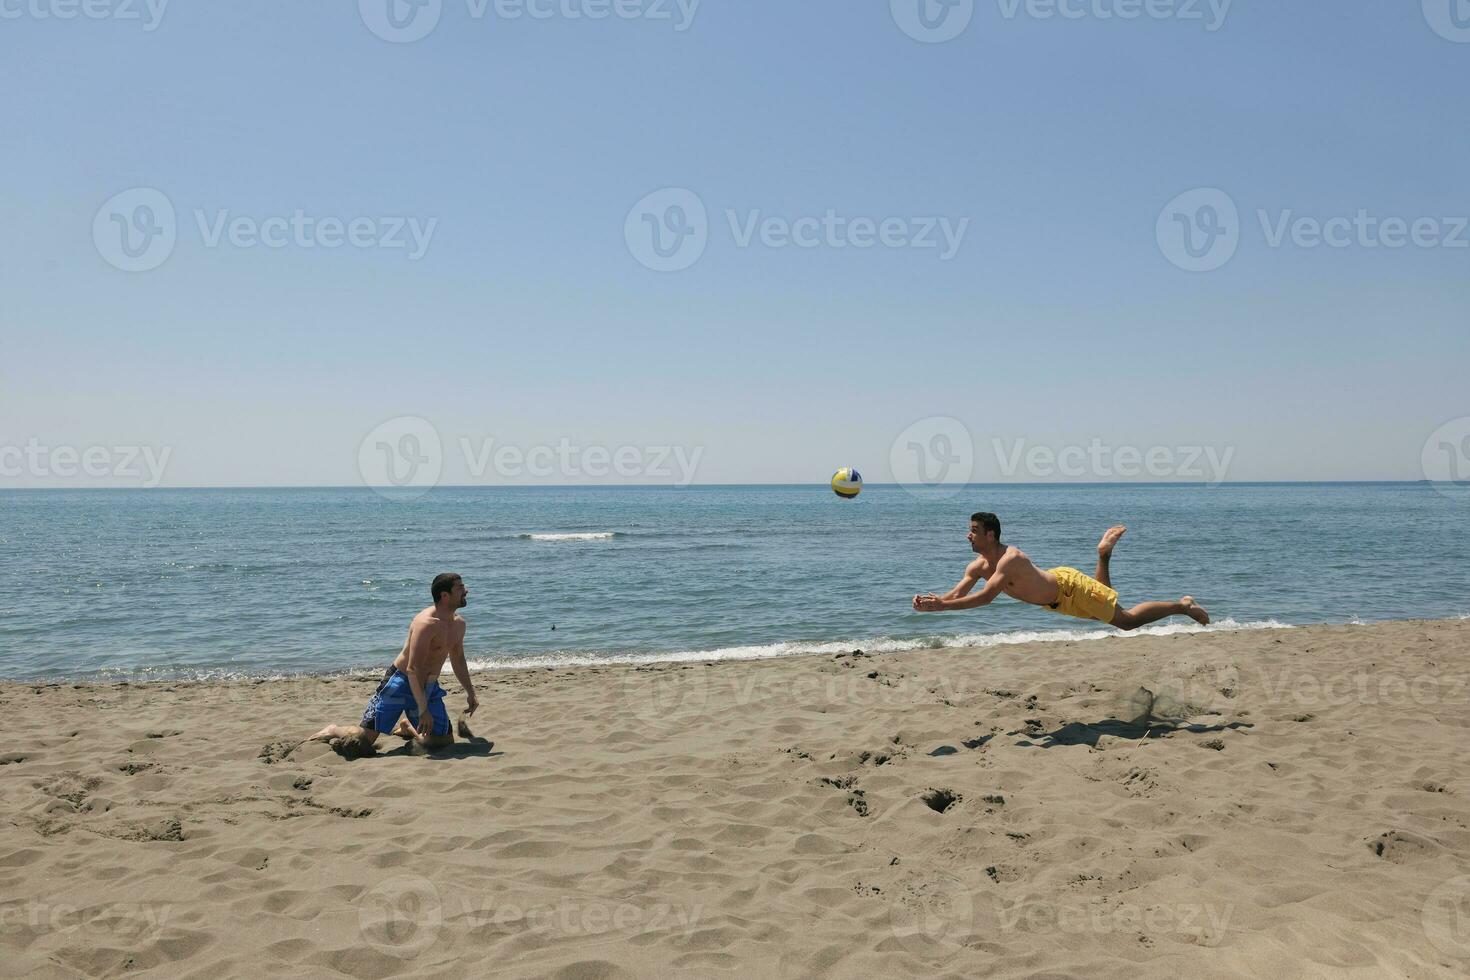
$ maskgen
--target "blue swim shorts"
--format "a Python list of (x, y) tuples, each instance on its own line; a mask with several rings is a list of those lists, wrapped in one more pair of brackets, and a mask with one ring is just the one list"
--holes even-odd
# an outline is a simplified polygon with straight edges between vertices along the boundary
[[(374, 730), (381, 734), (391, 734), (401, 715), (407, 714), (410, 723), (416, 730), (419, 725), (419, 715), (411, 686), (406, 675), (391, 667), (367, 706), (360, 723), (361, 728)], [(444, 702), (444, 691), (436, 681), (428, 685), (426, 692), (434, 736), (448, 736), (451, 731), (451, 724)]]

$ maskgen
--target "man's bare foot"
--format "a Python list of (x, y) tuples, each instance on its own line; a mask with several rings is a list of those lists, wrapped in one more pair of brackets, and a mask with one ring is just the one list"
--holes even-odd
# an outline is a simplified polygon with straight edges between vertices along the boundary
[(1210, 621), (1210, 617), (1205, 609), (1197, 604), (1192, 596), (1184, 596), (1181, 600), (1185, 607), (1185, 613), (1201, 625), (1208, 625)]
[(1111, 555), (1118, 541), (1127, 529), (1125, 525), (1118, 525), (1107, 529), (1097, 547), (1099, 557), (1106, 558)]
[(419, 733), (411, 726), (406, 718), (400, 720), (391, 734), (404, 739), (414, 739)]

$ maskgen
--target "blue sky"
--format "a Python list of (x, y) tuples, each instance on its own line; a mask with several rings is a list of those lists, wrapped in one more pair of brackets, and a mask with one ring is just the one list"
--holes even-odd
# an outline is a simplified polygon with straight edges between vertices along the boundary
[[(433, 30), (411, 43), (381, 39), (386, 0), (167, 5), (91, 0), (96, 18), (60, 19), (68, 0), (0, 0), (6, 176), (0, 194), (0, 486), (138, 485), (116, 450), (143, 446), (168, 455), (161, 485), (360, 484), (364, 438), (383, 424), (398, 447), (402, 416), (426, 421), (441, 444), (435, 478), (452, 483), (595, 481), (586, 465), (537, 477), (509, 459), (474, 472), (487, 446), (635, 449), (631, 482), (670, 482), (650, 461), (661, 446), (699, 455), (693, 482), (808, 482), (850, 463), (872, 480), (895, 478), (902, 431), (968, 437), (970, 479), (1108, 478), (1094, 461), (1074, 475), (1003, 466), (1033, 450), (1169, 451), (1164, 478), (1188, 478), (1187, 449), (1229, 453), (1227, 479), (1421, 479), (1426, 441), (1441, 426), (1470, 455), (1470, 329), (1470, 193), (1466, 178), (1470, 2), (1374, 4), (1067, 0), (1068, 18), (1039, 1), (979, 0), (958, 37), (930, 44), (904, 33), (919, 0), (805, 3), (630, 0), (596, 20), (597, 0), (441, 0)], [(636, 204), (671, 187), (706, 210), (698, 257), (678, 272), (647, 268)], [(137, 187), (160, 191), (175, 212), (173, 248), (155, 269), (119, 269), (115, 221), (136, 218)], [(1232, 253), (1208, 253), (1209, 271), (1188, 271), (1160, 227), (1204, 227), (1220, 191), (1236, 210)], [(363, 248), (281, 231), (298, 210), (305, 220), (359, 224)], [(809, 248), (772, 245), (800, 218), (842, 223)], [(1355, 218), (1341, 248), (1318, 243), (1296, 219)], [(96, 475), (68, 475), (63, 448), (103, 450)], [(1383, 246), (1384, 218), (1420, 227), (1420, 245)], [(857, 247), (853, 223), (890, 226), (892, 243)], [(281, 248), (252, 244), (273, 217)], [(964, 234), (946, 258), (943, 226)], [(416, 257), (409, 224), (430, 232)]]

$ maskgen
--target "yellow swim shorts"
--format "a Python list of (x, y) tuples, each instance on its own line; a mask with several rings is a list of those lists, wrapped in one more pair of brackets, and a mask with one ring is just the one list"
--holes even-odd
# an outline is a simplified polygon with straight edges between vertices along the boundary
[(1077, 618), (1095, 620), (1110, 624), (1116, 610), (1118, 592), (1074, 568), (1059, 567), (1048, 570), (1057, 578), (1059, 589), (1058, 602), (1047, 607), (1061, 614)]

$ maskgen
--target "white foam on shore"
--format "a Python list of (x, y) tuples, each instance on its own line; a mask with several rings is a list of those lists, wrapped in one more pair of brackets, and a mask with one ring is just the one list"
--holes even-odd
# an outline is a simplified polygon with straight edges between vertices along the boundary
[[(1179, 623), (1151, 626), (1129, 633), (1107, 628), (1043, 630), (987, 634), (967, 634), (904, 639), (887, 637), (864, 640), (826, 641), (799, 641), (692, 651), (619, 653), (563, 651), (540, 654), (492, 654), (468, 661), (474, 670), (503, 670), (771, 659), (789, 656), (833, 654), (860, 649), (870, 653), (897, 653), (911, 650), (1000, 647), (1032, 643), (1089, 641), (1111, 637), (1188, 635), (1218, 632), (1354, 626), (1380, 626), (1402, 621), (1332, 622), (1290, 624), (1272, 620), (1240, 622), (1228, 618), (1205, 627)], [(380, 678), (382, 663), (322, 670), (160, 666), (112, 667), (71, 674), (8, 679), (13, 684), (105, 683), (256, 682), (264, 680), (308, 680), (325, 677)], [(1458, 613), (1436, 621), (1452, 622), (1470, 620), (1470, 613)]]
[(965, 634), (904, 639), (887, 637), (839, 641), (796, 641), (692, 651), (605, 653), (567, 651), (543, 654), (492, 656), (469, 661), (471, 670), (504, 670), (567, 667), (758, 660), (792, 656), (846, 653), (858, 648), (868, 653), (891, 653), (925, 649), (984, 648), (1033, 643), (1091, 641), (1110, 637), (1165, 636), (1218, 632), (1294, 628), (1289, 624), (1270, 620), (1241, 623), (1229, 618), (1207, 626), (1177, 623), (1146, 627), (1129, 633), (1106, 627), (1087, 629), (1030, 630), (990, 634)]

